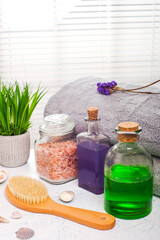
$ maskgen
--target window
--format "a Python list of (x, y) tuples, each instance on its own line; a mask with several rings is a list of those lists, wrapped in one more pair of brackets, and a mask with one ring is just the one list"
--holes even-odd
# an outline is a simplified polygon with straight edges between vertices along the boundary
[(32, 135), (31, 142), (38, 136), (38, 127), (42, 121), (44, 107), (48, 99), (65, 84), (73, 80), (90, 75), (105, 78), (107, 81), (112, 80), (119, 82), (131, 81), (142, 85), (149, 83), (158, 79), (160, 74), (160, 0), (67, 0), (69, 1), (59, 0), (0, 0), (0, 77), (5, 81), (12, 81), (17, 80), (20, 82), (30, 81), (34, 88), (40, 83), (48, 88), (48, 93), (43, 99), (37, 107), (32, 117), (33, 123), (31, 130)]

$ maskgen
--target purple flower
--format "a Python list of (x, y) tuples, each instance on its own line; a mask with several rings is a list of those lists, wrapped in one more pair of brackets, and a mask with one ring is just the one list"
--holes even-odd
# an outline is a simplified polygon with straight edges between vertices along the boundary
[(116, 86), (118, 84), (114, 81), (110, 82), (114, 85), (112, 86)]
[(100, 85), (101, 87), (101, 82), (97, 83), (98, 88)]
[(103, 88), (100, 87), (100, 85), (97, 89), (99, 93), (103, 93)]
[(109, 95), (110, 93), (110, 89), (105, 89), (105, 95)]
[(105, 88), (109, 86), (108, 85), (107, 83), (102, 83), (101, 86)]
[(111, 94), (115, 89), (115, 86), (118, 84), (114, 81), (105, 83), (100, 83), (102, 82), (97, 83), (97, 91), (102, 94), (107, 95)]
[(105, 94), (105, 88), (101, 88), (101, 93), (104, 94)]
[(110, 88), (113, 88), (114, 84), (113, 86), (112, 82), (109, 82), (108, 85)]

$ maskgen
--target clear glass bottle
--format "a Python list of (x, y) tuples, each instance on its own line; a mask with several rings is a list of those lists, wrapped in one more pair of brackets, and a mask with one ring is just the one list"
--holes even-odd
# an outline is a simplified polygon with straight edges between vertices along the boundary
[(78, 164), (78, 186), (96, 194), (100, 194), (104, 192), (104, 161), (106, 153), (107, 153), (111, 146), (110, 147), (109, 137), (102, 135), (99, 131), (99, 124), (100, 118), (97, 118), (98, 112), (98, 108), (94, 107), (92, 107), (87, 109), (88, 111), (88, 118), (84, 118), (87, 123), (87, 131), (79, 134), (77, 136), (77, 142)]
[(137, 219), (143, 217), (147, 215), (151, 212), (152, 208), (153, 182), (153, 162), (150, 154), (146, 150), (145, 148), (138, 143), (140, 133), (141, 129), (137, 123), (131, 122), (125, 122), (119, 124), (116, 130), (118, 134), (118, 138), (119, 142), (111, 148), (107, 155), (105, 160), (104, 175), (104, 206), (106, 211), (116, 217), (124, 219)]
[(75, 128), (75, 123), (70, 120), (68, 115), (64, 114), (53, 114), (55, 115), (50, 115), (44, 118), (44, 123), (39, 127), (40, 139), (35, 142), (35, 154), (37, 171), (39, 175), (42, 179), (46, 180), (54, 184), (59, 184), (67, 182), (73, 179), (77, 178), (78, 172), (78, 165), (77, 150), (76, 137), (74, 132)]

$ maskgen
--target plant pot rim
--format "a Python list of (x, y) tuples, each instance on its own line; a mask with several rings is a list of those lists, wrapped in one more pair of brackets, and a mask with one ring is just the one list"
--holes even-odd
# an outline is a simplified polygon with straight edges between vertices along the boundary
[(25, 133), (17, 135), (0, 135), (0, 137), (14, 137), (12, 138), (24, 135), (30, 132), (29, 131), (28, 129)]

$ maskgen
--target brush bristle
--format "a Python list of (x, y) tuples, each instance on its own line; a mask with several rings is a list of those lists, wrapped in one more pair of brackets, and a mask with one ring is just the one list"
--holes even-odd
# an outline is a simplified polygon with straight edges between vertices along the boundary
[(9, 179), (8, 187), (13, 196), (24, 203), (31, 204), (39, 204), (45, 202), (47, 198), (48, 194), (47, 188), (46, 187), (43, 183), (38, 180), (34, 179), (30, 177), (20, 176), (14, 176)]

